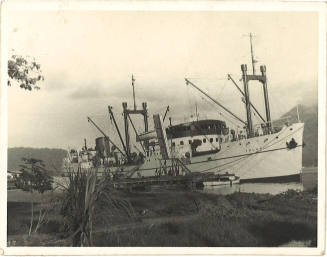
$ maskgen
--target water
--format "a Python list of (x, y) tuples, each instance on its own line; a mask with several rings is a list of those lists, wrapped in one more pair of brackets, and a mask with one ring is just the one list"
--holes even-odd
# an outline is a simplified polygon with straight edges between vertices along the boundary
[(302, 181), (300, 182), (278, 183), (248, 183), (236, 184), (231, 187), (229, 185), (208, 187), (203, 188), (202, 192), (227, 195), (236, 192), (256, 193), (260, 193), (264, 194), (267, 193), (274, 194), (278, 194), (284, 192), (288, 190), (309, 190), (317, 186), (317, 167), (311, 168), (303, 168)]
[[(303, 168), (302, 177), (302, 182), (277, 183), (248, 183), (236, 184), (231, 187), (228, 185), (210, 187), (206, 187), (200, 191), (204, 192), (218, 194), (224, 194), (222, 195), (230, 194), (234, 192), (259, 193), (265, 194), (266, 193), (274, 194), (278, 194), (286, 191), (290, 189), (295, 190), (309, 190), (317, 186), (317, 167), (311, 167), (309, 168)], [(54, 177), (54, 181), (62, 185), (68, 185), (68, 177)]]

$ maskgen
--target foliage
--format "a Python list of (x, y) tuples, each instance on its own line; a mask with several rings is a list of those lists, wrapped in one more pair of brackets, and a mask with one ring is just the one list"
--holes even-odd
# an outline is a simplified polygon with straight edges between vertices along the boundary
[[(121, 217), (122, 213), (117, 213), (113, 216), (104, 216), (109, 212), (116, 209), (105, 204), (105, 197), (99, 196), (96, 202), (93, 217), (93, 246), (138, 246), (147, 247), (151, 246), (188, 247), (206, 247), (211, 246), (220, 247), (274, 247), (283, 245), (293, 241), (302, 242), (307, 246), (317, 247), (317, 194), (313, 191), (289, 191), (278, 195), (245, 193), (236, 193), (227, 196), (194, 192), (186, 192), (169, 190), (158, 192), (119, 192), (109, 189), (110, 196), (114, 198), (118, 196), (131, 200), (136, 212), (140, 213), (142, 222), (115, 221), (115, 217)], [(61, 229), (63, 220), (56, 211), (51, 211), (50, 222), (43, 226), (38, 234), (32, 234), (30, 238), (22, 236), (20, 226), (24, 226), (27, 214), (25, 204), (14, 202), (8, 202), (8, 240), (16, 240), (16, 246), (72, 246), (71, 241), (63, 234)], [(106, 226), (102, 222), (111, 219), (110, 226)], [(142, 210), (147, 208), (148, 212), (143, 215)], [(56, 191), (59, 200), (61, 196), (60, 192)], [(98, 178), (97, 185), (100, 184), (101, 178)], [(198, 208), (193, 202), (197, 202)], [(106, 184), (110, 186), (108, 180)]]
[[(23, 158), (24, 163), (21, 167), (21, 174), (14, 176), (15, 186), (20, 189), (28, 192), (33, 195), (33, 192), (37, 192), (42, 194), (47, 191), (51, 190), (53, 181), (52, 176), (48, 175), (47, 171), (44, 167), (43, 161), (38, 159), (30, 158)], [(45, 215), (47, 214), (47, 208), (40, 208), (38, 220), (35, 227), (34, 232), (36, 232), (45, 219)], [(31, 235), (33, 227), (34, 219), (34, 200), (31, 196), (31, 214), (29, 232), (29, 236)]]
[(33, 158), (22, 158), (24, 163), (21, 167), (21, 175), (15, 175), (15, 186), (20, 189), (33, 193), (35, 191), (42, 194), (46, 191), (52, 190), (52, 185), (53, 179), (49, 174), (48, 176), (48, 171), (44, 168), (45, 166), (42, 160), (37, 159)]
[(61, 213), (64, 218), (64, 224), (66, 231), (68, 231), (72, 240), (72, 246), (93, 246), (93, 223), (98, 218), (96, 214), (101, 213), (94, 210), (97, 208), (97, 204), (101, 206), (102, 210), (101, 214), (108, 217), (102, 217), (101, 219), (108, 219), (109, 214), (116, 210), (124, 210), (130, 218), (134, 216), (132, 206), (126, 200), (115, 197), (113, 193), (114, 190), (109, 180), (109, 176), (104, 175), (100, 178), (98, 178), (96, 169), (82, 169), (79, 167), (75, 172), (73, 168), (68, 171), (68, 177), (69, 181), (68, 186), (63, 186), (63, 195)]
[(36, 62), (34, 58), (33, 59), (13, 54), (8, 61), (8, 74), (9, 78), (8, 82), (8, 86), (11, 86), (14, 81), (22, 88), (26, 90), (30, 90), (34, 89), (37, 90), (41, 87), (37, 86), (37, 82), (44, 80), (41, 69), (40, 64)]

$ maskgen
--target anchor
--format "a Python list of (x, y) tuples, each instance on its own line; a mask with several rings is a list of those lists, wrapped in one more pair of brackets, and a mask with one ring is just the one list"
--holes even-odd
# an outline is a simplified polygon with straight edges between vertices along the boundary
[(286, 142), (286, 145), (288, 149), (292, 149), (297, 147), (298, 143), (296, 142), (294, 138), (293, 138), (289, 141), (291, 142)]

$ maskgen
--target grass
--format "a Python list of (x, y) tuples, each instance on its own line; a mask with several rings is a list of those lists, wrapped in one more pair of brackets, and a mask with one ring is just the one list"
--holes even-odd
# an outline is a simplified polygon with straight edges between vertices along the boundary
[[(146, 224), (142, 227), (127, 229), (122, 231), (102, 232), (96, 235), (97, 246), (204, 246), (240, 247), (245, 246), (249, 247), (278, 246), (294, 240), (311, 240), (312, 246), (316, 246), (317, 230), (317, 208), (314, 193), (289, 191), (286, 193), (275, 196), (244, 193), (237, 193), (227, 196), (208, 195), (193, 193), (177, 194), (166, 206), (168, 213), (160, 213), (162, 204), (154, 204), (151, 200), (155, 195), (145, 196), (145, 204), (143, 201), (143, 207), (151, 204), (159, 217), (163, 215), (168, 215), (197, 213), (193, 219), (184, 221), (179, 220), (150, 225)], [(171, 194), (156, 195), (157, 202), (167, 203), (167, 197)], [(194, 199), (198, 201), (199, 211), (197, 212), (191, 207)], [(179, 206), (175, 205), (177, 199), (183, 203)]]
[[(121, 197), (131, 202), (136, 214), (136, 219), (130, 219), (121, 213), (106, 214), (108, 219), (96, 218), (94, 224), (94, 246), (191, 246), (198, 247), (202, 246), (241, 247), (263, 247), (278, 246), (293, 241), (310, 241), (312, 246), (316, 246), (317, 238), (317, 212), (316, 189), (310, 191), (300, 192), (291, 190), (278, 195), (246, 193), (235, 193), (227, 196), (181, 191), (118, 193), (117, 197)], [(52, 213), (48, 222), (40, 230), (40, 236), (44, 240), (37, 240), (36, 234), (31, 240), (19, 240), (18, 245), (32, 245), (39, 244), (62, 246), (70, 246), (64, 239), (66, 235), (60, 231), (62, 220), (56, 213)], [(26, 208), (25, 203), (14, 203), (8, 202), (8, 238), (23, 238), (22, 234), (26, 233), (24, 225), (29, 216), (29, 208)], [(96, 208), (97, 217), (101, 217), (101, 215), (108, 210), (99, 204)]]

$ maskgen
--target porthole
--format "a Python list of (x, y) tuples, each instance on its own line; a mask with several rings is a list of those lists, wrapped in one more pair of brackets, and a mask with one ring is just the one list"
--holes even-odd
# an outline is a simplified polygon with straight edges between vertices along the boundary
[(212, 143), (213, 142), (213, 138), (210, 138), (210, 142)]
[(218, 138), (216, 138), (216, 142), (218, 142)]
[(294, 128), (290, 128), (291, 132), (293, 129)]
[(206, 139), (203, 139), (203, 143), (206, 143)]

